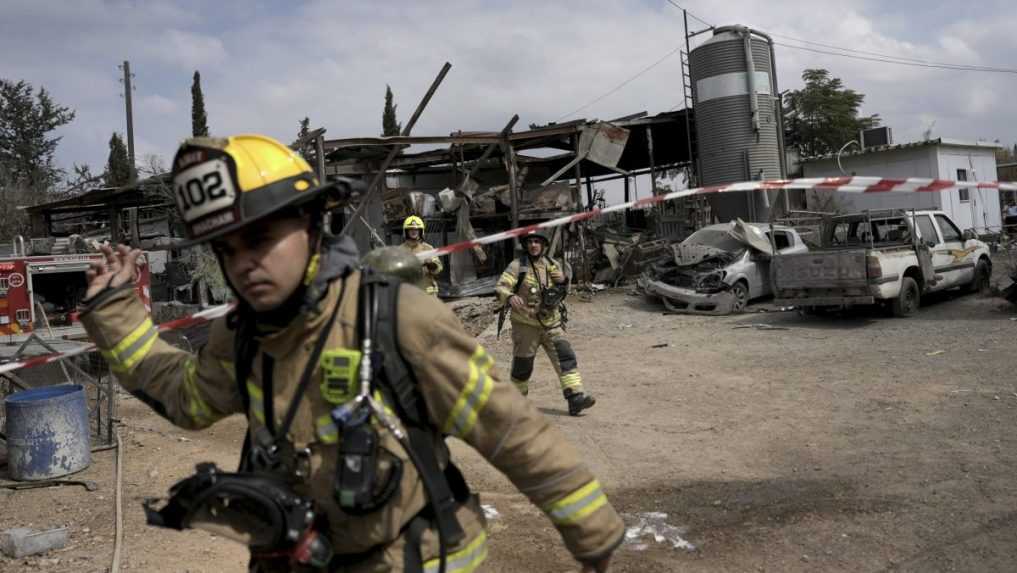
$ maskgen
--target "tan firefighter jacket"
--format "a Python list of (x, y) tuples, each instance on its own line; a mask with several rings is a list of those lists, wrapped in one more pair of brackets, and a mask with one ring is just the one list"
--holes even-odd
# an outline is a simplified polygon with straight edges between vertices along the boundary
[[(432, 423), (439, 429), (434, 435), (440, 455), (448, 456), (442, 435), (456, 436), (477, 450), (551, 519), (569, 550), (579, 560), (596, 559), (609, 553), (621, 542), (625, 526), (573, 445), (512, 386), (496, 379), (492, 357), (463, 328), (455, 315), (436, 299), (415, 288), (401, 288), (396, 332), (401, 352), (414, 373)], [(83, 324), (115, 372), (122, 386), (177, 426), (201, 430), (226, 416), (244, 411), (233, 365), (234, 334), (224, 318), (213, 321), (208, 342), (195, 355), (173, 347), (159, 338), (149, 313), (132, 288), (128, 285), (96, 296), (81, 314)], [(326, 509), (336, 553), (358, 553), (394, 545), (405, 525), (427, 504), (419, 476), (402, 448), (387, 431), (381, 431), (381, 446), (402, 458), (404, 471), (399, 490), (388, 504), (366, 516), (344, 514), (332, 498), (338, 442), (341, 438), (328, 415), (334, 404), (327, 400), (321, 365), (301, 402), (289, 436), (297, 448), (308, 447), (311, 452), (311, 471), (304, 490)], [(252, 429), (265, 425), (266, 405), (271, 401), (276, 427), (280, 426), (313, 344), (335, 304), (341, 305), (322, 357), (359, 349), (355, 325), (359, 272), (346, 270), (346, 276), (323, 284), (320, 302), (282, 329), (262, 338), (246, 386), (251, 400), (247, 417)], [(450, 568), (449, 572), (472, 570), (486, 554), (484, 521), (481, 509), (474, 503), (463, 506), (458, 513), (467, 537), (460, 546), (450, 550), (449, 561), (471, 565), (469, 569)], [(422, 539), (422, 556), (426, 561), (437, 556), (437, 536), (429, 529)], [(272, 371), (272, 395), (263, 394), (266, 368)], [(382, 477), (391, 468), (378, 466)]]
[(547, 313), (539, 313), (542, 291), (555, 284), (551, 277), (551, 273), (560, 269), (554, 261), (545, 256), (541, 256), (537, 262), (529, 261), (530, 267), (523, 279), (523, 284), (517, 284), (520, 270), (520, 260), (516, 259), (511, 262), (502, 274), (496, 286), (496, 292), (501, 303), (505, 304), (512, 295), (518, 295), (526, 302), (527, 311), (519, 311), (512, 307), (511, 316), (511, 321), (531, 325), (551, 328), (560, 325), (561, 317), (557, 308)]
[[(424, 289), (428, 294), (437, 295), (439, 291), (436, 277), (441, 274), (443, 267), (440, 257), (432, 257), (426, 261), (422, 261), (424, 277)], [(402, 243), (402, 247), (407, 249), (412, 253), (416, 254), (422, 252), (433, 250), (434, 247), (423, 241), (415, 241), (407, 240)], [(432, 269), (428, 264), (434, 265)]]

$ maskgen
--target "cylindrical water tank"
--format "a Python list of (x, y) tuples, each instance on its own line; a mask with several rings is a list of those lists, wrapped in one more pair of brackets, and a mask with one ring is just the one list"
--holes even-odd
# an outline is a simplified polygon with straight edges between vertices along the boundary
[[(701, 185), (713, 185), (754, 180), (783, 178), (781, 155), (781, 133), (771, 41), (764, 34), (742, 26), (727, 26), (715, 29), (711, 38), (691, 51), (690, 58)], [(736, 217), (765, 221), (769, 216), (770, 197), (762, 192), (713, 195), (710, 199), (714, 213), (723, 223)]]
[(91, 454), (87, 403), (84, 386), (76, 384), (63, 384), (19, 391), (6, 397), (4, 401), (6, 416), (5, 432), (7, 437), (8, 467), (10, 477), (15, 480), (43, 480), (67, 475), (87, 468), (91, 462)]

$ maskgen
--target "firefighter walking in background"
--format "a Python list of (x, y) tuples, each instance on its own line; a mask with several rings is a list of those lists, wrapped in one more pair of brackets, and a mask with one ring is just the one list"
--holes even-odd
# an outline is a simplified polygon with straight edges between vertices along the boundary
[(511, 308), (513, 359), (511, 370), (511, 381), (523, 395), (527, 395), (537, 350), (543, 347), (558, 377), (570, 415), (576, 416), (595, 404), (595, 397), (584, 391), (575, 353), (570, 344), (564, 337), (564, 324), (566, 317), (563, 301), (566, 287), (564, 274), (554, 261), (547, 256), (549, 241), (546, 235), (536, 231), (524, 236), (525, 253), (510, 264), (501, 276), (496, 288), (501, 303)]
[[(419, 216), (409, 216), (404, 220), (403, 227), (404, 241), (401, 246), (414, 254), (421, 252), (432, 250), (433, 246), (424, 241), (425, 224)], [(424, 289), (427, 293), (437, 297), (439, 292), (436, 278), (444, 269), (439, 257), (433, 257), (423, 264), (424, 281), (426, 285)]]
[[(101, 248), (106, 261), (91, 264), (81, 321), (126, 390), (177, 426), (198, 431), (234, 413), (247, 417), (248, 429), (239, 471), (224, 471), (209, 463), (199, 465), (195, 474), (174, 486), (162, 509), (156, 499), (145, 503), (148, 524), (177, 529), (202, 528), (244, 543), (251, 549), (251, 572), (427, 572), (470, 573), (488, 556), (484, 512), (452, 460), (445, 438), (453, 435), (478, 451), (545, 512), (585, 572), (606, 572), (611, 554), (623, 540), (625, 526), (575, 448), (515, 388), (497, 382), (492, 359), (443, 303), (375, 268), (360, 269), (352, 239), (325, 235), (321, 217), (346, 181), (320, 185), (304, 159), (280, 143), (264, 136), (243, 135), (223, 139), (195, 138), (183, 143), (173, 162), (174, 194), (191, 244), (209, 242), (239, 303), (229, 315), (211, 322), (208, 342), (194, 354), (166, 344), (131, 284), (141, 251), (123, 246)], [(406, 261), (387, 261), (390, 270), (399, 271)]]

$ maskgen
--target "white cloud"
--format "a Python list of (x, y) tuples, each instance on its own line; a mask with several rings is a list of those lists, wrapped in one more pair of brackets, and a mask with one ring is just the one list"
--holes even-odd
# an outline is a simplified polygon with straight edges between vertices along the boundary
[(173, 65), (185, 71), (213, 67), (226, 61), (229, 57), (226, 49), (220, 39), (209, 35), (199, 34), (177, 29), (164, 30), (155, 41), (146, 45), (146, 52), (155, 60)]
[(171, 114), (177, 111), (178, 107), (177, 103), (166, 97), (156, 94), (151, 94), (140, 98), (138, 106), (140, 112), (144, 113), (148, 112), (162, 115)]

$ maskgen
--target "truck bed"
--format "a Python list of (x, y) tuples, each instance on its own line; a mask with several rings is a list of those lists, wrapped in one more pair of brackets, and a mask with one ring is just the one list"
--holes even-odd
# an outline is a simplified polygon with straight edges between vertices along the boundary
[(811, 251), (806, 253), (787, 254), (774, 257), (772, 263), (774, 270), (775, 283), (780, 291), (806, 289), (865, 288), (868, 284), (866, 265), (866, 249), (859, 249)]

